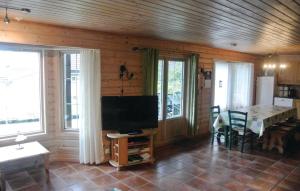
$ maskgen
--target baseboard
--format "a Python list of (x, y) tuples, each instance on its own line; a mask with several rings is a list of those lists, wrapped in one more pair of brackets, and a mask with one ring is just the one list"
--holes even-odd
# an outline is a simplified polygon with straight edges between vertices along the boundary
[(205, 140), (210, 137), (210, 132), (208, 132), (206, 133), (201, 134), (194, 136), (182, 136), (179, 138), (173, 140), (169, 142), (167, 142), (163, 144), (155, 145), (155, 149), (160, 150), (160, 149), (164, 149), (174, 144), (179, 144), (184, 141), (193, 141), (198, 142), (199, 140), (199, 142), (203, 140)]

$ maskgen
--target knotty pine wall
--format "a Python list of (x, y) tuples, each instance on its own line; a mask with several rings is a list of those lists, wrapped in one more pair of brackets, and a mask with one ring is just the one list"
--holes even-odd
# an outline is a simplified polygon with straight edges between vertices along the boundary
[[(139, 52), (133, 52), (131, 47), (151, 47), (160, 49), (163, 56), (184, 55), (195, 53), (200, 54), (199, 63), (199, 68), (211, 69), (215, 59), (230, 61), (242, 61), (256, 63), (258, 57), (253, 55), (213, 48), (201, 45), (171, 41), (140, 37), (105, 33), (94, 31), (42, 24), (27, 22), (13, 22), (8, 25), (2, 25), (0, 32), (0, 42), (5, 43), (14, 43), (36, 45), (68, 47), (95, 48), (101, 50), (101, 91), (102, 95), (120, 95), (120, 90), (121, 82), (119, 79), (119, 66), (125, 62), (130, 72), (134, 72), (135, 76), (133, 80), (124, 82), (124, 95), (141, 95), (143, 83), (141, 63), (141, 56)], [(47, 76), (49, 82), (47, 85), (47, 101), (48, 105), (52, 105), (47, 112), (49, 117), (47, 135), (28, 139), (32, 140), (36, 139), (40, 141), (52, 151), (52, 160), (67, 160), (78, 161), (78, 133), (66, 133), (61, 130), (59, 119), (60, 115), (59, 108), (60, 103), (57, 99), (59, 95), (59, 88), (54, 84), (57, 84), (58, 64), (57, 53), (52, 52), (47, 54), (48, 65)], [(199, 126), (199, 135), (207, 134), (209, 130), (209, 108), (211, 104), (212, 90), (203, 88), (203, 76), (199, 74), (198, 118)], [(156, 141), (156, 145), (163, 145), (178, 139), (186, 134), (184, 122), (182, 122), (182, 127), (176, 126), (170, 122), (167, 126), (165, 123), (160, 123)], [(109, 141), (105, 140), (106, 147), (108, 147)], [(2, 142), (1, 146), (10, 142)]]

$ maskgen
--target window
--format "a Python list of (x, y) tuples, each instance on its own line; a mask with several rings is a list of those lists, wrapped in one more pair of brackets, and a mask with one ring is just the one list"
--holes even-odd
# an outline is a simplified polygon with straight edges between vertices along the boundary
[(168, 61), (168, 73), (167, 94), (167, 118), (169, 118), (178, 117), (182, 115), (182, 105), (183, 85), (183, 67), (184, 65), (182, 61)]
[[(158, 82), (157, 87), (158, 91), (157, 92), (159, 100), (159, 119), (168, 118), (166, 119), (174, 118), (182, 116), (183, 112), (183, 100), (184, 68), (184, 61), (178, 60), (164, 60), (160, 59), (158, 65)], [(165, 102), (164, 104), (164, 100), (166, 100)]]
[(214, 78), (215, 76), (214, 93), (214, 105), (219, 105), (222, 110), (228, 109), (227, 107), (228, 103), (227, 105), (228, 99), (227, 101), (228, 95), (228, 65), (227, 63), (223, 63), (219, 62), (215, 64), (215, 73)]
[(63, 107), (64, 113), (64, 129), (75, 129), (75, 130), (79, 128), (79, 118), (78, 103), (79, 87), (80, 63), (80, 54), (74, 53), (64, 53), (63, 56), (63, 74), (64, 84), (63, 97), (64, 105), (63, 103), (64, 109)]
[(231, 109), (237, 109), (243, 107), (249, 106), (252, 104), (253, 84), (253, 64), (249, 63), (236, 63), (238, 62), (232, 63), (219, 61), (215, 63), (215, 68), (214, 73), (215, 71), (214, 94), (214, 105), (219, 105), (222, 110)]
[(0, 127), (0, 137), (5, 137), (14, 136), (19, 133), (35, 133), (43, 131), (42, 118), (42, 95), (43, 95), (41, 86), (42, 74), (42, 70), (41, 53), (39, 52), (0, 50)]

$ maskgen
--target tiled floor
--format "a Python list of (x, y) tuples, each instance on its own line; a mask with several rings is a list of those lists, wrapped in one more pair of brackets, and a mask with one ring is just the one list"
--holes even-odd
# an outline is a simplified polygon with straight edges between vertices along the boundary
[(112, 191), (114, 187), (124, 191), (131, 190), (146, 191), (150, 190), (165, 191), (216, 190), (272, 190), (277, 191), (296, 190), (300, 190), (300, 158), (298, 153), (288, 158), (283, 157), (277, 154), (267, 152), (253, 151), (252, 153), (242, 154), (238, 151), (228, 151), (222, 146), (216, 145), (212, 146), (208, 143), (208, 139), (201, 142), (187, 142), (170, 146), (159, 151), (157, 156), (157, 162), (153, 165), (142, 165), (119, 171), (109, 165), (91, 166), (82, 165), (75, 163), (70, 163), (58, 162), (52, 163), (50, 172), (50, 183), (47, 183), (43, 169), (33, 169), (12, 174), (6, 176), (7, 180), (8, 190), (29, 190), (27, 191), (48, 190), (81, 191), (105, 190)]

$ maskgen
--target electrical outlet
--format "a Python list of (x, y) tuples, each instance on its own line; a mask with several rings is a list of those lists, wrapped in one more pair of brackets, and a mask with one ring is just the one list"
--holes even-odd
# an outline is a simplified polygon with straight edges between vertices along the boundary
[(108, 148), (105, 149), (105, 154), (110, 154), (110, 149)]

